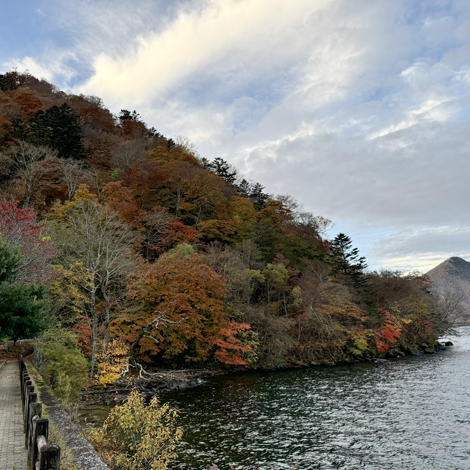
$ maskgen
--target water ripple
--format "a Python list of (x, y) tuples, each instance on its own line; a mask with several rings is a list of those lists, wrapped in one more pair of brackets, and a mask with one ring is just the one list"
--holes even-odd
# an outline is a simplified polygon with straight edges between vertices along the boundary
[(352, 366), (264, 373), (254, 373), (214, 379), (198, 388), (164, 395), (162, 399), (181, 411), (179, 423), (184, 429), (184, 437), (179, 447), (179, 460), (170, 468), (194, 470), (204, 469), (214, 462), (223, 470), (326, 469), (348, 469), (415, 470), (432, 469), (462, 470), (470, 469), (470, 382), (470, 328), (464, 328), (460, 337), (452, 339), (456, 346), (442, 354), (408, 358), (380, 364), (359, 364)]

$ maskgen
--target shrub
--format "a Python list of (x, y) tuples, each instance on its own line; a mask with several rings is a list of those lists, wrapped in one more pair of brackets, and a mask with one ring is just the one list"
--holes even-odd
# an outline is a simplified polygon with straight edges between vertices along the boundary
[(55, 396), (65, 404), (70, 405), (79, 401), (81, 396), (81, 390), (87, 381), (88, 363), (77, 345), (78, 340), (77, 336), (63, 328), (52, 328), (44, 333), (40, 339), (35, 343), (35, 364), (44, 380), (46, 384), (52, 388)]
[(170, 462), (176, 457), (175, 449), (177, 441), (182, 437), (182, 431), (175, 426), (177, 411), (169, 408), (168, 404), (161, 405), (155, 395), (148, 405), (145, 400), (135, 388), (129, 396), (126, 402), (113, 408), (102, 427), (90, 432), (90, 438), (108, 465), (114, 470), (165, 470)]

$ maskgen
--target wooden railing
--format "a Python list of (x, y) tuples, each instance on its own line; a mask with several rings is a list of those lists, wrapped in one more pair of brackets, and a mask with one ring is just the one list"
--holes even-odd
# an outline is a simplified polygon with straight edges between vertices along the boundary
[(22, 356), (20, 355), (18, 359), (21, 384), (21, 391), (23, 407), (25, 442), (25, 446), (28, 450), (28, 470), (60, 470), (60, 447), (56, 445), (52, 445), (48, 444), (49, 421), (47, 418), (41, 418), (42, 412), (42, 404), (39, 402)]

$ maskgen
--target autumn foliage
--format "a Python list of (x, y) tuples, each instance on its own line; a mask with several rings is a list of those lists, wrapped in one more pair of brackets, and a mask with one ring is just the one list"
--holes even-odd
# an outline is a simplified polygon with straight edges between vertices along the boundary
[(113, 339), (98, 355), (98, 372), (95, 378), (97, 383), (104, 386), (115, 383), (122, 375), (129, 365), (129, 344), (119, 339)]
[(90, 432), (89, 436), (96, 448), (100, 449), (100, 453), (110, 468), (124, 470), (165, 470), (170, 462), (176, 458), (175, 447), (183, 432), (176, 425), (177, 410), (172, 409), (166, 404), (160, 405), (156, 394), (147, 405), (144, 398), (135, 388), (129, 396), (126, 402), (113, 408), (102, 427)]
[(215, 355), (220, 362), (226, 365), (248, 365), (245, 356), (253, 352), (253, 347), (245, 343), (238, 337), (237, 337), (240, 333), (251, 329), (251, 325), (244, 323), (237, 323), (232, 321), (229, 326), (220, 330), (219, 334), (220, 338), (215, 341), (216, 350)]
[[(206, 360), (213, 346), (221, 327), (226, 320), (223, 300), (227, 294), (224, 289), (225, 281), (200, 259), (198, 255), (180, 258), (177, 253), (164, 255), (154, 264), (142, 264), (139, 268), (139, 275), (134, 277), (130, 290), (130, 295), (134, 303), (141, 306), (138, 312), (118, 319), (115, 324), (138, 349), (139, 353), (154, 356), (160, 355), (165, 359), (180, 357), (186, 362), (196, 362)], [(157, 328), (150, 324), (162, 313), (165, 314)]]
[(388, 351), (391, 345), (397, 342), (401, 335), (400, 329), (393, 324), (393, 320), (390, 312), (386, 311), (383, 314), (382, 326), (375, 333), (375, 341), (378, 353), (383, 353)]

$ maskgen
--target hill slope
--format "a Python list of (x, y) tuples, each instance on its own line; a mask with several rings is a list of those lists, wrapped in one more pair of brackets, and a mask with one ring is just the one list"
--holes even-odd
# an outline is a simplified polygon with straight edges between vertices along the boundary
[(430, 279), (432, 287), (431, 291), (436, 295), (441, 298), (441, 301), (445, 303), (447, 308), (453, 310), (452, 315), (459, 324), (464, 323), (468, 324), (470, 319), (470, 263), (459, 257), (452, 257), (430, 270), (426, 275)]

